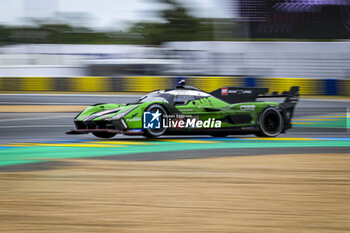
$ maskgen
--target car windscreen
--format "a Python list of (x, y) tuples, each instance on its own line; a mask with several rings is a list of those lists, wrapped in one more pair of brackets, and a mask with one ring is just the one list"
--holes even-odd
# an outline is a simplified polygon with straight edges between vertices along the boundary
[(166, 101), (170, 103), (172, 103), (174, 98), (174, 96), (169, 94), (162, 93), (160, 94), (151, 94), (143, 96), (133, 103), (133, 104), (137, 104), (149, 102), (156, 101)]

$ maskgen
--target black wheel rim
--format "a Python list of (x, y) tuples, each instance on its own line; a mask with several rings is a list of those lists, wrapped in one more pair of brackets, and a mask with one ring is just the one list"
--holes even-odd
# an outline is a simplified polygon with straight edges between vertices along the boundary
[(281, 124), (282, 119), (280, 113), (276, 110), (272, 109), (265, 112), (262, 123), (263, 124), (262, 127), (265, 132), (266, 133), (271, 135), (269, 136), (275, 136), (279, 134), (282, 128), (282, 122)]
[(272, 113), (269, 113), (266, 117), (264, 121), (265, 126), (267, 130), (267, 131), (272, 132), (276, 132), (274, 131), (278, 130), (279, 125), (278, 122), (279, 124), (279, 119), (277, 115), (276, 114), (271, 112)]

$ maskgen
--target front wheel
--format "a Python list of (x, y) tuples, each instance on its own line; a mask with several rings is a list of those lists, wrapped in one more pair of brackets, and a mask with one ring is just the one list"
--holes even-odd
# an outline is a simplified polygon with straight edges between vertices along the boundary
[(105, 132), (92, 132), (93, 135), (100, 138), (111, 138), (115, 136), (116, 134), (117, 133)]
[(268, 107), (260, 114), (259, 121), (260, 130), (254, 135), (261, 137), (275, 137), (279, 135), (283, 130), (284, 122), (282, 115), (278, 109), (274, 107)]
[(162, 120), (163, 116), (167, 113), (163, 106), (162, 106), (158, 104), (152, 104), (145, 109), (145, 112), (149, 112), (150, 117), (149, 122), (145, 123), (145, 119), (143, 120), (144, 124), (143, 126), (144, 136), (148, 138), (152, 138), (161, 136), (162, 135), (166, 132), (166, 128), (163, 127), (163, 123)]

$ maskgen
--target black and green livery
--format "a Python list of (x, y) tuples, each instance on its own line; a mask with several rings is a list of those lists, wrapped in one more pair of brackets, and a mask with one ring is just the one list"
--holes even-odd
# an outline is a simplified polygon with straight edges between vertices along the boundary
[[(194, 87), (185, 86), (183, 82), (174, 89), (154, 91), (129, 104), (96, 104), (88, 107), (74, 118), (76, 129), (67, 132), (67, 134), (82, 134), (91, 133), (97, 137), (106, 138), (111, 138), (117, 134), (136, 135), (143, 135), (147, 137), (157, 137), (163, 135), (200, 135), (224, 136), (238, 134), (254, 134), (258, 136), (271, 137), (275, 137), (291, 128), (291, 119), (299, 97), (299, 87), (293, 87), (288, 91), (286, 91), (281, 94), (276, 93), (268, 94), (268, 88), (255, 88), (223, 87), (210, 93), (207, 93)], [(160, 128), (147, 128), (144, 123), (144, 119), (145, 113), (157, 114), (163, 116), (163, 119), (170, 116), (173, 121), (179, 120), (178, 117), (195, 119), (204, 122), (210, 120), (220, 121), (220, 127), (214, 127), (212, 123), (207, 127), (190, 124), (191, 127), (167, 127), (164, 122), (160, 122)], [(274, 98), (277, 97), (285, 97), (282, 103), (271, 101), (261, 101), (262, 98)]]

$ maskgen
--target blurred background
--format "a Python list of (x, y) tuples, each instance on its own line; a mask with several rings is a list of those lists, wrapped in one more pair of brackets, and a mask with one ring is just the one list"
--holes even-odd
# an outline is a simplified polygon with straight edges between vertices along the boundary
[[(350, 130), (350, 100), (350, 0), (10, 0), (1, 2), (0, 18), (0, 232), (153, 232), (318, 232), (350, 232)], [(146, 140), (140, 136), (117, 135), (114, 139), (98, 139), (91, 135), (66, 135), (74, 126), (73, 120), (77, 113), (94, 103), (129, 103), (135, 101), (144, 93), (159, 89), (172, 88), (184, 77), (189, 84), (209, 92), (224, 86), (262, 87), (280, 92), (289, 90), (291, 86), (300, 86), (301, 97), (292, 120), (293, 126), (287, 133), (275, 138), (258, 138), (243, 135), (224, 138), (204, 136), (166, 136), (152, 140)]]
[(29, 91), (106, 92), (145, 92), (174, 86), (177, 80), (186, 77), (189, 83), (205, 90), (210, 91), (223, 86), (269, 87), (271, 91), (283, 91), (294, 85), (301, 86), (301, 95), (350, 95), (350, 82), (348, 78), (350, 74), (350, 1), (346, 0), (160, 0), (131, 0), (127, 1), (99, 0), (86, 1), (82, 0), (14, 0), (4, 3), (0, 13), (0, 91), (25, 92)]

